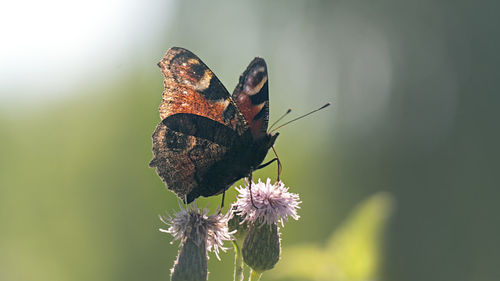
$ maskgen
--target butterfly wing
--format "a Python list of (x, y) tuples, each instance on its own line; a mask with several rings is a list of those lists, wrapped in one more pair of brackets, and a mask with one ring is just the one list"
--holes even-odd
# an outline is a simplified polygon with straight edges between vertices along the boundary
[(153, 135), (153, 148), (154, 158), (150, 163), (150, 167), (156, 167), (157, 173), (171, 190), (187, 203), (191, 202), (200, 195), (207, 196), (218, 194), (240, 177), (233, 179), (233, 173), (226, 168), (221, 169), (216, 168), (231, 158), (232, 148), (241, 138), (236, 132), (220, 123), (205, 117), (192, 114), (181, 113), (170, 116), (159, 123)]
[(164, 83), (165, 88), (159, 110), (162, 121), (158, 124), (153, 135), (153, 158), (150, 163), (150, 167), (155, 167), (158, 174), (167, 186), (171, 190), (188, 203), (200, 195), (207, 196), (216, 194), (227, 188), (228, 179), (223, 179), (206, 185), (207, 180), (215, 167), (227, 158), (231, 151), (233, 144), (239, 140), (248, 138), (248, 124), (225, 88), (213, 73), (201, 60), (188, 50), (174, 47), (169, 50), (159, 64), (165, 78)]
[(256, 57), (251, 62), (247, 68), (240, 77), (239, 82), (234, 91), (232, 97), (244, 116), (251, 130), (254, 140), (262, 139), (267, 133), (269, 110), (268, 78), (267, 67), (264, 59)]
[(161, 69), (164, 76), (164, 84), (165, 88), (163, 92), (162, 99), (159, 109), (161, 119), (163, 120), (174, 114), (181, 113), (189, 113), (202, 116), (218, 122), (227, 126), (234, 130), (241, 136), (248, 129), (248, 125), (245, 119), (231, 98), (228, 92), (219, 80), (207, 66), (195, 55), (191, 52), (185, 49), (177, 47), (170, 48), (164, 57), (158, 64)]

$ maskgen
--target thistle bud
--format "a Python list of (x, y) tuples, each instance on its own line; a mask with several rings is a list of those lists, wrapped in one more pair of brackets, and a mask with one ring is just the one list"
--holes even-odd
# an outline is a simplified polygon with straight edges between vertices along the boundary
[(264, 224), (252, 224), (249, 228), (248, 232), (244, 240), (242, 251), (243, 258), (246, 264), (255, 271), (259, 273), (273, 268), (280, 258), (281, 247), (280, 246), (280, 237), (278, 231), (278, 227), (275, 223), (270, 225)]
[(192, 232), (190, 236), (185, 240), (180, 249), (177, 258), (171, 271), (171, 281), (192, 281), (207, 280), (208, 276), (207, 261), (207, 250), (205, 241), (201, 241), (201, 243), (197, 244), (198, 237), (196, 232)]
[(242, 246), (242, 253), (245, 263), (251, 267), (253, 271), (261, 273), (274, 267), (280, 258), (281, 246), (278, 224), (279, 222), (283, 226), (290, 216), (297, 220), (299, 217), (296, 210), (301, 202), (298, 195), (289, 192), (282, 182), (277, 182), (271, 185), (271, 180), (267, 179), (266, 184), (260, 181), (256, 184), (251, 182), (252, 190), (247, 187), (243, 188), (236, 188), (239, 193), (237, 202), (235, 204), (238, 215), (243, 218), (243, 223), (248, 223), (249, 227)]
[(160, 229), (160, 231), (171, 234), (175, 240), (181, 240), (180, 249), (177, 258), (171, 271), (171, 281), (196, 281), (207, 280), (208, 275), (207, 264), (207, 252), (213, 250), (218, 259), (219, 249), (226, 250), (222, 245), (224, 240), (229, 240), (230, 238), (227, 227), (227, 217), (219, 213), (208, 216), (208, 210), (199, 208), (193, 204), (187, 208), (183, 208), (173, 216), (160, 216), (160, 220), (169, 226), (168, 230)]

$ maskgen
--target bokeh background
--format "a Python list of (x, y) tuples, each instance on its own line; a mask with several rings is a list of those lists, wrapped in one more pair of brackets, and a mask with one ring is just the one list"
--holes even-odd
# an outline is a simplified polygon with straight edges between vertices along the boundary
[[(190, 1), (154, 0), (96, 1), (27, 0), (1, 2), (0, 16), (0, 280), (167, 280), (178, 246), (158, 230), (162, 225), (156, 215), (179, 208), (175, 197), (147, 165), (151, 157), (151, 135), (160, 118), (157, 111), (163, 86), (157, 63), (171, 45), (185, 47), (201, 57), (231, 92), (240, 74), (254, 56), (265, 57), (269, 68), (271, 121), (291, 107), (294, 114), (304, 113), (330, 100), (332, 107), (282, 129), (276, 147), (284, 166), (283, 181), (302, 198), (301, 220), (288, 223), (282, 230), (283, 258), (276, 269), (264, 275), (262, 280), (455, 280), (500, 280), (499, 165), (500, 47), (498, 5), (496, 1), (230, 1)], [(228, 251), (219, 262), (213, 255), (209, 262), (210, 280), (232, 280), (233, 253)], [(221, 198), (201, 199), (198, 204), (215, 209)], [(275, 168), (268, 167), (253, 177), (276, 177)], [(226, 204), (234, 200), (235, 192), (230, 190)], [(333, 243), (334, 253), (325, 253)], [(305, 264), (305, 270), (293, 272)]]

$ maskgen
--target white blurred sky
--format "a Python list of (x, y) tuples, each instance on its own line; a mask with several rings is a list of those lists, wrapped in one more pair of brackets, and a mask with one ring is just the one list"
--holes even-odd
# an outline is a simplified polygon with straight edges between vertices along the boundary
[[(305, 112), (330, 100), (333, 105), (328, 111), (332, 119), (345, 129), (345, 134), (361, 139), (378, 134), (390, 136), (394, 126), (415, 128), (409, 139), (424, 138), (434, 143), (434, 137), (443, 137), (452, 125), (457, 104), (455, 74), (448, 58), (441, 20), (443, 12), (432, 4), (411, 6), (393, 12), (391, 0), (367, 9), (366, 4), (355, 2), (289, 2), (285, 5), (257, 5), (253, 2), (208, 1), (140, 0), (106, 1), (20, 0), (0, 2), (0, 112), (19, 112), (18, 107), (48, 105), (71, 98), (78, 92), (86, 94), (92, 92), (93, 88), (133, 72), (156, 73), (160, 84), (159, 70), (154, 66), (168, 48), (174, 45), (185, 47), (196, 53), (206, 62), (229, 89), (236, 83), (236, 79), (251, 58), (256, 55), (266, 57), (271, 75), (272, 115), (293, 107), (299, 112)], [(397, 102), (401, 103), (397, 110), (406, 110), (407, 124), (390, 118)], [(317, 131), (326, 130), (333, 122), (317, 122)], [(389, 120), (393, 126), (386, 125)]]
[(0, 107), (7, 108), (11, 105), (30, 103), (34, 101), (59, 99), (72, 93), (71, 88), (83, 84), (96, 81), (96, 78), (106, 79), (106, 72), (110, 77), (127, 69), (119, 69), (124, 62), (133, 60), (136, 53), (153, 40), (159, 40), (153, 36), (167, 26), (173, 10), (172, 1), (166, 0), (141, 1), (137, 0), (107, 1), (95, 0), (75, 1), (53, 0), (18, 0), (0, 2)]

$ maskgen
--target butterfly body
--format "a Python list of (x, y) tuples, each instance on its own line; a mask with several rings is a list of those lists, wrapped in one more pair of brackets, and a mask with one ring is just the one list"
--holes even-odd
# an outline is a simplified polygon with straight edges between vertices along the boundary
[(260, 165), (279, 134), (267, 134), (267, 128), (269, 107), (267, 75), (267, 68), (263, 59), (255, 58), (240, 77), (239, 83), (231, 96), (210, 69), (192, 53), (184, 49), (175, 47), (170, 49), (159, 64), (165, 77), (164, 83), (165, 87), (159, 109), (161, 121), (153, 134), (153, 159), (150, 163), (150, 167), (156, 167), (157, 172), (167, 186), (171, 190), (188, 203), (200, 196), (206, 197), (219, 194), (227, 189), (236, 181), (247, 176)]
[(207, 197), (219, 194), (230, 187), (232, 184), (242, 178), (246, 177), (262, 163), (269, 149), (275, 142), (277, 135), (273, 136), (269, 135), (257, 142), (252, 141), (249, 134), (245, 134), (243, 137), (235, 139), (230, 151), (219, 161), (218, 161), (207, 171), (206, 176), (200, 178), (198, 188), (193, 189), (187, 196), (187, 202), (190, 202), (199, 196)]

